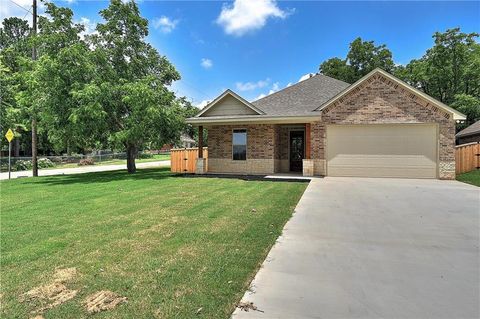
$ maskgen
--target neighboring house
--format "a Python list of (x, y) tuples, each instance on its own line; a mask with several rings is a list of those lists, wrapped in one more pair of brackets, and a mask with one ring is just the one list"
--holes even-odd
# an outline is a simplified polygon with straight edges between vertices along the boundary
[(203, 127), (208, 128), (208, 173), (200, 147), (196, 173), (266, 174), (300, 172), (306, 175), (429, 178), (455, 179), (455, 121), (466, 120), (464, 115), (429, 96), (417, 90), (382, 70), (376, 69), (352, 85), (320, 74), (251, 103), (228, 89), (194, 117), (186, 121), (199, 127), (199, 146), (203, 145)]
[[(196, 141), (187, 134), (181, 134), (180, 139), (180, 143), (175, 145), (176, 148), (190, 148), (195, 147)], [(167, 152), (174, 148), (174, 145), (172, 144), (164, 144), (160, 150), (160, 151), (165, 152)]]
[(480, 120), (479, 120), (456, 134), (456, 141), (457, 145), (458, 145), (475, 142), (480, 142)]
[(182, 134), (180, 138), (180, 143), (179, 147), (186, 148), (191, 148), (195, 146), (195, 140), (186, 134)]

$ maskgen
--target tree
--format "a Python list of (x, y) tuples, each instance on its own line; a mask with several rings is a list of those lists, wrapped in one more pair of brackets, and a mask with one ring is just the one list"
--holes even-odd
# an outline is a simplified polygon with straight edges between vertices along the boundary
[(165, 57), (160, 55), (151, 45), (145, 42), (145, 38), (148, 34), (148, 21), (140, 16), (138, 6), (132, 1), (123, 3), (119, 0), (112, 0), (108, 8), (104, 9), (100, 13), (105, 22), (96, 26), (99, 34), (90, 36), (90, 44), (93, 48), (92, 59), (95, 66), (95, 79), (83, 88), (73, 92), (80, 105), (71, 119), (85, 123), (85, 116), (94, 117), (95, 121), (78, 128), (78, 133), (84, 137), (93, 125), (104, 133), (110, 146), (127, 149), (127, 168), (129, 173), (136, 172), (135, 158), (139, 149), (155, 144), (161, 145), (165, 140), (170, 140), (180, 133), (182, 119), (175, 105), (175, 95), (166, 88), (175, 80), (180, 79), (180, 75)]
[[(21, 67), (22, 59), (29, 58), (31, 54), (30, 33), (28, 21), (15, 17), (4, 19), (0, 31), (0, 107), (0, 131), (3, 136), (9, 128), (14, 130), (16, 138), (14, 139), (13, 150), (15, 156), (19, 156), (20, 144), (20, 137), (23, 132), (27, 130), (29, 120), (25, 111), (17, 103), (15, 98), (17, 93), (21, 88), (21, 83), (18, 75)], [(0, 144), (5, 144), (3, 138)]]
[(30, 28), (27, 21), (16, 17), (3, 19), (3, 26), (0, 30), (0, 40), (1, 60), (2, 64), (10, 70), (10, 72), (18, 72), (18, 67), (19, 57), (27, 57), (31, 56), (31, 45), (29, 41), (30, 37)]
[(464, 94), (456, 94), (453, 102), (450, 106), (455, 109), (461, 112), (467, 116), (467, 120), (463, 123), (459, 123), (457, 126), (457, 130), (461, 130), (469, 126), (479, 120), (480, 120), (480, 99), (476, 97), (470, 95)]
[(479, 118), (480, 108), (479, 100), (480, 96), (480, 44), (475, 41), (480, 35), (476, 33), (462, 33), (459, 28), (450, 29), (443, 33), (437, 32), (433, 35), (435, 45), (426, 51), (422, 58), (413, 60), (405, 66), (398, 67), (395, 74), (409, 84), (467, 115), (467, 122), (457, 124), (457, 130), (461, 130)]
[(347, 61), (339, 58), (332, 58), (320, 64), (320, 72), (325, 75), (332, 77), (339, 80), (342, 80), (348, 83), (351, 83), (355, 82), (355, 78), (353, 70), (347, 63)]
[(454, 29), (450, 29), (443, 33), (437, 32), (433, 35), (435, 42), (434, 46), (426, 51), (425, 55), (421, 59), (413, 60), (404, 67), (399, 68), (395, 74), (413, 86), (422, 90), (426, 93), (447, 104), (453, 103), (457, 94), (466, 94), (475, 97), (480, 97), (480, 44), (474, 40), (480, 35), (476, 33), (462, 33), (458, 27)]
[(52, 144), (53, 148), (58, 152), (66, 150), (69, 155), (72, 150), (83, 150), (92, 144), (89, 138), (77, 134), (79, 124), (74, 118), (80, 102), (74, 95), (74, 92), (83, 88), (94, 78), (95, 70), (93, 65), (90, 60), (90, 52), (85, 43), (79, 42), (61, 49), (54, 57), (47, 55), (42, 56), (38, 63), (36, 70), (36, 76), (38, 80), (37, 84), (48, 83), (48, 85), (44, 85), (41, 91), (42, 98), (39, 107), (42, 111), (40, 117), (42, 124), (42, 129), (48, 132), (48, 139)]
[(367, 74), (377, 67), (381, 68), (388, 72), (392, 72), (395, 68), (391, 52), (385, 45), (375, 46), (374, 41), (364, 41), (359, 37), (350, 43), (350, 48), (345, 60), (338, 58), (332, 58), (326, 61), (321, 64), (319, 70), (321, 73), (349, 83), (353, 83)]
[(90, 51), (86, 43), (80, 39), (80, 33), (84, 30), (84, 26), (73, 22), (73, 13), (71, 9), (58, 7), (52, 3), (46, 3), (46, 16), (40, 16), (39, 21), (39, 30), (37, 42), (38, 51), (41, 55), (37, 63), (35, 73), (36, 83), (42, 87), (38, 90), (41, 97), (38, 104), (39, 118), (42, 125), (40, 129), (48, 133), (48, 138), (57, 152), (66, 150), (69, 154), (73, 148), (82, 149), (84, 145), (83, 141), (76, 135), (75, 128), (78, 124), (73, 123), (70, 117), (78, 105), (72, 94), (73, 90), (78, 90), (91, 81), (95, 71), (90, 60)]

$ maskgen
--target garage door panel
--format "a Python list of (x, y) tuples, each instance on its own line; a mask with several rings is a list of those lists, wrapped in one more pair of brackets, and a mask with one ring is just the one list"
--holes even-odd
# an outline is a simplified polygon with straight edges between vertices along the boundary
[(436, 177), (437, 172), (436, 129), (435, 125), (339, 125), (327, 127), (327, 174), (331, 176), (391, 177), (432, 178)]

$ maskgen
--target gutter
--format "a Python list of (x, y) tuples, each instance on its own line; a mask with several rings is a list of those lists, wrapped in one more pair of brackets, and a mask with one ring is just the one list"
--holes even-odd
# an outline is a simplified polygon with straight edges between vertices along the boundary
[(268, 116), (248, 117), (226, 118), (214, 118), (216, 119), (205, 117), (195, 117), (186, 119), (186, 123), (197, 125), (220, 124), (247, 124), (251, 123), (266, 124), (277, 124), (300, 123), (311, 123), (320, 120), (321, 116), (320, 115), (300, 116)]

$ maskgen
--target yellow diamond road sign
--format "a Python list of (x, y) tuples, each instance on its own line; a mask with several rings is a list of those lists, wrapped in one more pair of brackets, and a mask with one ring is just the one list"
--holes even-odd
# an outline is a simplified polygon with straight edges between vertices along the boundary
[(13, 140), (14, 136), (14, 134), (12, 130), (10, 128), (5, 135), (5, 136), (9, 143), (10, 142)]

